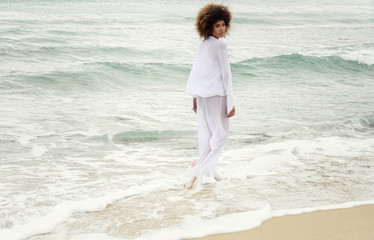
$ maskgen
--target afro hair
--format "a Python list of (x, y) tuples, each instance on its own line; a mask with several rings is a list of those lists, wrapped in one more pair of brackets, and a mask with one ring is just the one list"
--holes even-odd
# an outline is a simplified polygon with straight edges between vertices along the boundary
[(201, 9), (200, 10), (197, 15), (195, 24), (196, 28), (196, 29), (199, 34), (204, 40), (211, 36), (213, 30), (213, 26), (217, 21), (222, 20), (225, 22), (226, 28), (226, 33), (228, 33), (230, 29), (231, 25), (230, 24), (232, 18), (232, 14), (229, 10), (228, 6), (224, 6), (220, 4), (209, 3)]

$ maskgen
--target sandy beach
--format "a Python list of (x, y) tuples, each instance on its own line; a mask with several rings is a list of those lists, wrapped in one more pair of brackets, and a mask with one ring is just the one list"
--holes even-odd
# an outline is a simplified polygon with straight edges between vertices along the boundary
[(214, 235), (196, 239), (198, 240), (246, 240), (250, 239), (263, 240), (328, 240), (368, 240), (374, 239), (374, 205), (364, 205), (350, 208), (311, 212), (309, 213), (276, 217), (264, 222), (261, 226), (250, 230), (232, 233)]

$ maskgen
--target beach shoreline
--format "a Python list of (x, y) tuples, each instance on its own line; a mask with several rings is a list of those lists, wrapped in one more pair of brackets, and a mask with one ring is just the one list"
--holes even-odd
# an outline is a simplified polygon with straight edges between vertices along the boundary
[[(345, 208), (326, 210), (320, 210), (311, 212), (292, 215), (278, 216), (274, 217), (264, 222), (258, 227), (248, 230), (230, 233), (212, 235), (200, 238), (192, 238), (196, 240), (227, 240), (231, 239), (240, 240), (248, 239), (285, 240), (323, 240), (327, 239), (332, 240), (349, 240), (356, 239), (365, 240), (374, 239), (374, 204), (369, 204)], [(189, 238), (183, 240), (193, 240)]]
[(190, 174), (189, 165), (199, 154), (197, 115), (192, 111), (193, 99), (185, 92), (189, 75), (201, 42), (195, 23), (198, 12), (207, 3), (203, 1), (111, 1), (56, 1), (34, 0), (31, 5), (28, 1), (5, 1), (1, 5), (0, 70), (0, 160), (0, 240), (178, 240), (254, 229), (266, 221), (280, 216), (374, 204), (374, 111), (374, 70), (373, 5), (371, 0), (291, 1), (225, 1), (234, 17), (229, 35), (222, 40), (228, 47), (236, 114), (230, 121), (229, 139), (216, 167), (224, 179), (218, 182), (212, 177), (200, 177), (192, 189), (183, 187)]

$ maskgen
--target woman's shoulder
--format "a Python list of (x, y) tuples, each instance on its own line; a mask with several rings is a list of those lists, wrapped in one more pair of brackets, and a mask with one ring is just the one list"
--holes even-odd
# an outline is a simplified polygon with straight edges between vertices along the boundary
[(224, 42), (221, 38), (218, 42), (220, 43), (218, 43), (221, 50), (223, 50), (227, 51), (228, 48), (226, 42)]
[(227, 50), (227, 44), (221, 39), (216, 39), (215, 37), (211, 36), (210, 35), (208, 39), (205, 40), (207, 41), (211, 43), (211, 44), (220, 48), (226, 48)]
[(221, 39), (217, 40), (216, 38), (216, 42), (215, 40), (214, 44), (217, 48), (217, 50), (223, 51), (227, 51), (228, 49), (227, 44)]

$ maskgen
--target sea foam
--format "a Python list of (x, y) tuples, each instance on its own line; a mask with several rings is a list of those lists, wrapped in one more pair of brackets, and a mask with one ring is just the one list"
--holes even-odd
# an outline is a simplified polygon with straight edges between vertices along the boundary
[[(337, 204), (306, 208), (301, 208), (278, 210), (271, 210), (271, 206), (267, 204), (257, 210), (224, 215), (216, 218), (208, 219), (204, 219), (198, 216), (185, 216), (183, 223), (179, 226), (171, 227), (149, 232), (134, 239), (137, 240), (179, 240), (187, 238), (197, 238), (210, 235), (234, 232), (249, 230), (260, 226), (265, 221), (275, 217), (307, 213), (324, 210), (329, 210), (349, 208), (363, 205), (374, 204), (374, 200), (367, 201), (356, 201)], [(95, 240), (99, 239), (106, 240), (126, 240), (130, 238), (123, 238), (113, 237), (107, 234), (99, 233), (93, 233), (89, 234), (78, 234), (70, 238), (69, 240), (78, 240), (82, 239), (87, 240)]]
[(175, 228), (163, 229), (154, 233), (145, 234), (135, 240), (178, 240), (188, 238), (197, 238), (209, 235), (249, 230), (258, 227), (265, 221), (275, 217), (299, 214), (313, 212), (323, 210), (328, 210), (348, 208), (363, 205), (374, 204), (374, 200), (368, 201), (358, 201), (332, 205), (328, 205), (308, 208), (289, 209), (272, 211), (270, 205), (266, 205), (257, 210), (231, 214), (224, 215), (213, 219), (204, 219), (194, 216), (186, 216), (183, 225), (179, 228)]
[(47, 215), (38, 219), (36, 219), (22, 226), (16, 226), (11, 229), (5, 229), (0, 231), (0, 239), (17, 240), (25, 239), (32, 236), (49, 233), (58, 225), (67, 220), (73, 213), (80, 212), (87, 212), (100, 211), (104, 209), (115, 201), (128, 197), (142, 193), (158, 191), (165, 189), (165, 184), (160, 183), (158, 184), (151, 184), (144, 186), (134, 186), (122, 191), (118, 191), (107, 195), (106, 196), (89, 199), (78, 201), (65, 201), (59, 204)]

